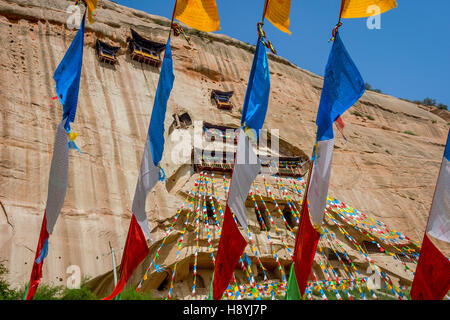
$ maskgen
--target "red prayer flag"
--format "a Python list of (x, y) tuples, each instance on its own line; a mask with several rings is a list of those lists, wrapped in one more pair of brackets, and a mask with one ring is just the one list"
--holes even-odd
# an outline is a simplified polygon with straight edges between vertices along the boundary
[(120, 279), (117, 284), (110, 296), (102, 299), (103, 300), (110, 300), (117, 296), (123, 289), (134, 271), (137, 267), (148, 254), (149, 250), (144, 234), (135, 217), (133, 213), (133, 215), (130, 224), (129, 231), (127, 236), (126, 243), (123, 254), (119, 274), (120, 272)]
[(227, 204), (226, 208), (223, 225), (220, 238), (214, 273), (213, 288), (213, 299), (220, 300), (232, 277), (234, 269), (239, 261), (240, 256), (242, 255), (247, 244), (244, 238), (241, 234), (233, 217), (230, 209)]
[(425, 234), (412, 286), (410, 294), (413, 300), (442, 300), (443, 298), (450, 289), (450, 262), (431, 241), (426, 234)]
[(299, 289), (302, 296), (304, 295), (308, 279), (311, 273), (311, 269), (320, 236), (320, 234), (312, 225), (310, 220), (307, 200), (305, 198), (306, 203), (304, 204), (301, 216), (300, 226), (297, 234), (294, 255), (294, 269)]
[(46, 214), (45, 212), (43, 219), (38, 243), (35, 258), (33, 265), (30, 281), (26, 298), (26, 300), (32, 300), (36, 292), (38, 286), (42, 277), (42, 273), (43, 261), (47, 254), (48, 250), (48, 244), (49, 234), (47, 230), (47, 223)]

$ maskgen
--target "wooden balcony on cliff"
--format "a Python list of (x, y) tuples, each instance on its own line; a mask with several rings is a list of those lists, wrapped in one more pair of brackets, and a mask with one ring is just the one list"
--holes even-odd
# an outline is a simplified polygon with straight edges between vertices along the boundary
[(161, 53), (165, 48), (165, 44), (160, 43), (151, 41), (146, 39), (141, 36), (135, 31), (131, 29), (132, 38), (127, 39), (129, 46), (130, 57), (134, 60), (139, 62), (144, 63), (158, 67), (161, 65), (162, 61), (161, 57)]
[[(231, 173), (233, 169), (235, 153), (229, 153), (221, 151), (217, 152), (213, 151), (203, 150), (195, 148), (192, 153), (193, 160), (194, 166), (194, 171), (199, 172), (204, 171), (223, 172), (227, 172)], [(209, 153), (211, 155), (206, 155)]]
[(308, 163), (301, 157), (281, 157), (279, 158), (278, 169), (278, 173), (276, 173), (280, 176), (299, 177), (303, 177), (306, 173), (305, 166)]
[(224, 143), (227, 141), (231, 142), (232, 140), (234, 144), (237, 144), (239, 133), (239, 132), (238, 128), (224, 126), (216, 125), (207, 122), (203, 122), (203, 132), (205, 136), (208, 140), (213, 141), (223, 141)]
[(234, 92), (233, 91), (225, 92), (217, 90), (212, 90), (211, 94), (211, 98), (215, 103), (217, 107), (218, 108), (224, 110), (230, 110), (233, 108), (233, 104), (230, 102), (230, 98), (231, 98)]
[(118, 62), (117, 57), (117, 53), (120, 48), (121, 47), (116, 47), (109, 45), (106, 43), (99, 40), (97, 40), (96, 43), (96, 50), (99, 61), (110, 64), (114, 65)]

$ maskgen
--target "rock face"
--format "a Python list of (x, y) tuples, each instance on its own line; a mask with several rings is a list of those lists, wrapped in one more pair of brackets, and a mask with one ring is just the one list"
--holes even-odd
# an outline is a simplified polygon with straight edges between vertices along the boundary
[[(126, 40), (132, 28), (152, 41), (165, 43), (168, 35), (169, 20), (102, 0), (96, 12), (96, 23), (86, 25), (85, 43), (78, 109), (72, 129), (80, 135), (76, 141), (83, 154), (71, 150), (70, 159), (69, 185), (64, 205), (50, 240), (49, 253), (44, 265), (43, 282), (65, 285), (68, 275), (65, 270), (71, 265), (79, 265), (83, 276), (98, 277), (94, 281), (100, 295), (112, 291), (112, 265), (108, 242), (116, 249), (119, 264), (131, 215), (130, 211), (160, 69), (130, 60)], [(0, 259), (10, 271), (10, 282), (20, 287), (28, 281), (47, 197), (48, 176), (55, 133), (62, 114), (62, 108), (52, 97), (56, 95), (52, 75), (77, 31), (67, 27), (69, 0), (0, 0), (0, 184)], [(437, 115), (414, 104), (382, 94), (369, 91), (344, 116), (346, 141), (337, 134), (329, 194), (370, 216), (378, 219), (419, 243), (423, 236), (448, 130), (448, 113)], [(176, 163), (176, 132), (183, 130), (193, 133), (197, 120), (237, 127), (241, 116), (239, 108), (243, 103), (254, 47), (220, 34), (206, 34), (186, 28), (192, 39), (193, 49), (180, 37), (172, 37), (175, 80), (168, 106), (165, 128), (173, 127), (174, 116), (187, 112), (193, 124), (186, 129), (166, 130), (166, 147), (162, 165), (168, 178), (166, 182), (158, 184), (147, 199), (147, 213), (154, 238), (160, 241), (198, 176), (191, 165)], [(279, 130), (280, 141), (287, 153), (305, 157), (311, 153), (316, 130), (315, 121), (323, 79), (294, 65), (281, 57), (269, 55), (271, 78), (270, 104), (264, 128)], [(118, 65), (111, 66), (98, 61), (95, 49), (96, 38), (119, 47)], [(233, 111), (221, 111), (210, 101), (211, 89), (233, 92)], [(189, 273), (196, 239), (190, 237), (182, 254), (190, 259), (181, 260), (177, 270), (177, 280), (182, 281)], [(207, 288), (212, 267), (207, 243), (203, 243), (198, 258), (199, 274), (205, 273), (202, 287)], [(174, 233), (166, 242), (173, 247), (162, 258), (166, 266), (174, 265), (177, 237)], [(155, 273), (149, 288), (158, 288), (166, 277), (164, 273)], [(149, 255), (146, 262), (136, 271), (135, 284), (139, 281), (153, 256)], [(258, 247), (263, 253), (266, 241), (260, 236)], [(185, 285), (177, 295), (184, 297), (189, 295)], [(285, 254), (281, 258), (286, 265), (290, 258)], [(408, 279), (394, 269), (397, 278)], [(157, 243), (152, 246), (152, 255), (158, 247)], [(213, 243), (218, 244), (218, 237), (215, 233)], [(267, 255), (267, 266), (270, 262), (270, 249)], [(221, 189), (223, 206), (225, 193)], [(216, 183), (223, 186), (222, 178)]]

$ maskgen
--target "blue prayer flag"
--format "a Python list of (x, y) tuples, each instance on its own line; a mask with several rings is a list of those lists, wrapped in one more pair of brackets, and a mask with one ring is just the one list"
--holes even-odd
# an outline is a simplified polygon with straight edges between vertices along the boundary
[(365, 90), (364, 81), (342, 42), (338, 33), (337, 33), (329, 56), (325, 71), (324, 82), (318, 111), (316, 121), (318, 127), (317, 134), (317, 141), (327, 140), (334, 138), (333, 123), (362, 96)]
[(169, 39), (166, 46), (164, 59), (163, 60), (157, 89), (154, 102), (149, 129), (149, 136), (153, 162), (157, 167), (161, 159), (164, 148), (164, 123), (168, 101), (173, 85), (174, 79), (172, 54), (170, 44), (170, 39)]
[(270, 87), (270, 77), (268, 60), (265, 47), (262, 45), (260, 40), (258, 40), (248, 84), (242, 112), (241, 125), (247, 127), (256, 131), (257, 136), (259, 136), (259, 130), (261, 130), (266, 116), (269, 101)]
[(85, 23), (85, 16), (84, 14), (80, 28), (77, 33), (65, 55), (56, 70), (53, 76), (56, 83), (56, 88), (57, 96), (63, 107), (63, 119), (68, 118), (65, 125), (66, 130), (70, 130), (70, 122), (74, 122), (77, 107), (81, 73), (83, 56), (84, 35)]

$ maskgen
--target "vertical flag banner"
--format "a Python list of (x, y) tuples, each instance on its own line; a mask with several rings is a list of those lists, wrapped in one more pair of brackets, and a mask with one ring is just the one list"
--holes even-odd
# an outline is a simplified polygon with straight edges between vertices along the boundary
[(144, 233), (152, 240), (145, 210), (146, 199), (149, 192), (156, 184), (160, 178), (160, 172), (159, 163), (162, 158), (164, 147), (164, 123), (168, 101), (173, 85), (174, 80), (172, 55), (169, 38), (167, 43), (154, 102), (149, 128), (143, 155), (132, 207), (133, 216), (132, 217), (122, 258), (120, 272), (120, 279), (110, 296), (102, 300), (111, 300), (121, 292), (134, 271), (137, 267), (148, 254), (149, 250)]
[(216, 31), (220, 29), (220, 22), (217, 7), (216, 0), (176, 0), (176, 7), (174, 15), (174, 18), (191, 27), (198, 30), (206, 32), (211, 32)]
[(334, 138), (333, 123), (362, 96), (365, 90), (364, 82), (356, 66), (347, 51), (340, 37), (338, 32), (331, 50), (325, 72), (323, 89), (316, 119), (317, 133), (316, 159), (312, 170), (311, 180), (309, 188), (308, 199), (310, 206), (310, 213), (312, 217), (312, 222), (317, 225), (322, 224), (328, 190), (334, 142)]
[(380, 14), (388, 11), (397, 7), (396, 0), (342, 0), (341, 18), (362, 18), (371, 16), (374, 12), (369, 8), (373, 6), (377, 6), (380, 10)]
[(213, 298), (217, 300), (221, 298), (228, 285), (234, 270), (247, 244), (232, 216), (232, 210), (242, 227), (247, 228), (247, 220), (245, 204), (248, 193), (253, 182), (260, 170), (260, 163), (249, 140), (255, 141), (263, 125), (266, 115), (268, 106), (270, 89), (270, 74), (266, 50), (259, 38), (255, 53), (244, 102), (238, 145), (227, 201), (224, 220), (220, 238), (214, 273), (213, 286)]
[(131, 221), (125, 245), (119, 272), (120, 278), (115, 287), (112, 293), (107, 297), (101, 300), (110, 300), (116, 297), (123, 289), (134, 271), (145, 257), (148, 255), (149, 251), (145, 237), (145, 236), (134, 215), (133, 214)]
[(156, 184), (160, 177), (160, 173), (159, 164), (162, 158), (164, 147), (164, 124), (167, 107), (167, 103), (173, 86), (174, 79), (172, 54), (169, 39), (166, 46), (165, 53), (162, 65), (156, 94), (149, 127), (148, 134), (141, 163), (141, 166), (132, 206), (132, 212), (136, 217), (137, 221), (147, 235), (151, 238), (147, 217), (145, 210), (146, 199), (149, 192)]
[(61, 62), (55, 71), (53, 77), (56, 83), (56, 88), (57, 96), (63, 107), (63, 119), (67, 118), (65, 127), (69, 132), (70, 128), (70, 122), (73, 122), (75, 118), (77, 107), (80, 82), (83, 56), (84, 35), (85, 23), (85, 13), (82, 19), (82, 22), (80, 28)]
[(68, 184), (69, 151), (68, 140), (68, 136), (64, 127), (65, 121), (62, 121), (58, 127), (55, 139), (54, 147), (49, 177), (48, 192), (46, 207), (39, 238), (36, 253), (35, 260), (33, 264), (28, 291), (26, 296), (26, 300), (32, 300), (42, 277), (42, 272), (43, 262), (48, 252), (48, 244), (49, 236), (53, 231), (54, 226), (58, 217), (64, 201)]
[(304, 212), (301, 218), (301, 222), (296, 241), (295, 260), (295, 270), (298, 283), (302, 296), (310, 273), (320, 233), (312, 226), (306, 206), (310, 205), (309, 210), (313, 224), (318, 228), (322, 224), (329, 184), (334, 143), (333, 123), (362, 96), (365, 90), (364, 81), (341, 40), (339, 33), (337, 33), (328, 59), (325, 71), (324, 82), (316, 120), (317, 130), (316, 142), (310, 181)]
[(449, 130), (447, 141), (441, 166), (438, 179), (432, 204), (426, 230), (430, 235), (442, 241), (450, 243), (450, 132)]
[(48, 252), (48, 245), (49, 237), (52, 233), (64, 201), (68, 184), (69, 154), (69, 146), (70, 122), (74, 122), (78, 101), (79, 85), (82, 67), (84, 38), (85, 18), (84, 14), (82, 21), (81, 26), (62, 60), (56, 69), (53, 77), (56, 83), (56, 90), (58, 98), (63, 106), (63, 121), (59, 124), (56, 135), (49, 177), (48, 192), (45, 212), (42, 224), (28, 289), (25, 300), (32, 300), (42, 277), (42, 272), (43, 262)]
[(265, 13), (265, 17), (276, 27), (283, 32), (290, 34), (292, 33), (289, 30), (290, 20), (289, 20), (291, 4), (291, 0), (268, 0), (267, 8)]
[(444, 256), (428, 237), (427, 233), (432, 236), (442, 241), (450, 243), (450, 131), (449, 131), (446, 145), (432, 204), (428, 221), (416, 269), (411, 291), (411, 298), (415, 300), (441, 300), (447, 293), (450, 289), (450, 262), (448, 258)]

